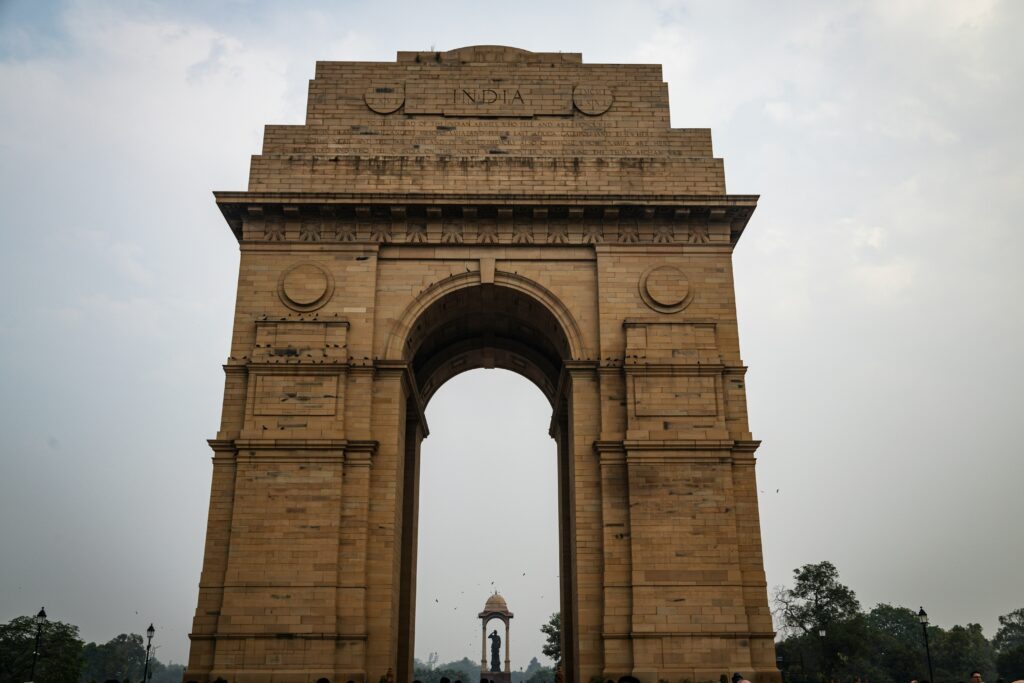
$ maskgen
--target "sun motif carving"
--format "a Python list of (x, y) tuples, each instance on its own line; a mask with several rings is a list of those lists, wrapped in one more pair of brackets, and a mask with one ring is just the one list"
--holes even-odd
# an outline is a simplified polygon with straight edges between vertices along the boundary
[(442, 227), (442, 243), (463, 243), (463, 226), (458, 223), (453, 223), (449, 222), (444, 224)]
[(300, 227), (299, 237), (301, 241), (312, 242), (320, 241), (321, 237), (321, 226), (319, 222), (309, 221), (304, 221)]
[(267, 221), (264, 226), (264, 236), (267, 241), (283, 241), (285, 237), (285, 233), (284, 224), (278, 221)]
[(407, 227), (407, 241), (411, 243), (422, 243), (426, 241), (427, 237), (427, 229), (425, 224), (421, 223), (410, 223)]
[(513, 243), (533, 243), (534, 241), (532, 226), (528, 224), (513, 225), (513, 235), (512, 239)]
[(343, 242), (355, 242), (357, 236), (355, 224), (347, 222), (340, 224), (338, 234), (338, 239)]
[(392, 238), (392, 227), (390, 223), (376, 223), (371, 225), (370, 230), (371, 240), (375, 242), (384, 243), (390, 242)]
[(547, 241), (550, 243), (566, 243), (568, 240), (568, 226), (563, 223), (557, 223), (549, 225)]
[(584, 243), (592, 244), (603, 243), (603, 232), (600, 225), (592, 224), (585, 228), (582, 239)]
[(481, 224), (478, 229), (477, 241), (480, 243), (489, 244), (498, 243), (498, 238), (495, 224)]

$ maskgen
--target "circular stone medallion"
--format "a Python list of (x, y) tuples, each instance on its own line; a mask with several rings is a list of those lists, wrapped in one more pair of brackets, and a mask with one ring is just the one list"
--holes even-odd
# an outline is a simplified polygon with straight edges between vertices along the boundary
[(641, 297), (648, 306), (654, 310), (664, 313), (672, 313), (683, 309), (690, 303), (693, 294), (689, 285), (688, 279), (684, 273), (676, 267), (668, 265), (657, 265), (650, 268), (641, 276), (639, 286)]
[(405, 103), (404, 84), (396, 83), (371, 85), (364, 93), (364, 101), (371, 110), (380, 114), (389, 114), (398, 110)]
[(294, 310), (305, 311), (314, 310), (322, 306), (329, 300), (333, 290), (333, 282), (328, 273), (318, 266), (310, 263), (303, 263), (292, 267), (283, 274), (279, 282), (279, 296), (286, 305)]
[(614, 97), (612, 92), (609, 88), (601, 86), (579, 85), (574, 88), (573, 93), (573, 102), (577, 109), (583, 113), (589, 115), (599, 115), (605, 113), (610, 107), (614, 101)]

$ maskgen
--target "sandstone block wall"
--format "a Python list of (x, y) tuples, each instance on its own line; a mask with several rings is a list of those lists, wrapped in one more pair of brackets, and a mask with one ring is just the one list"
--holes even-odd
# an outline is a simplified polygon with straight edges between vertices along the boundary
[(306, 124), (267, 126), (262, 153), (253, 157), (248, 191), (216, 193), (219, 206), (240, 244), (241, 264), (221, 427), (212, 441), (214, 472), (204, 563), (186, 681), (255, 683), (372, 682), (391, 669), (399, 682), (410, 681), (414, 643), (419, 444), (429, 433), (422, 409), (445, 380), (474, 367), (504, 367), (538, 384), (552, 404), (551, 434), (558, 446), (559, 527), (565, 667), (571, 682), (633, 674), (648, 683), (713, 680), (736, 669), (761, 682), (778, 680), (763, 570), (753, 457), (757, 445), (748, 430), (730, 258), (756, 204), (756, 197), (726, 194), (722, 161), (713, 157), (709, 130), (670, 128), (667, 89), (657, 65), (586, 65), (578, 55), (482, 46), (441, 53), (400, 53), (395, 63), (319, 62), (310, 85)]

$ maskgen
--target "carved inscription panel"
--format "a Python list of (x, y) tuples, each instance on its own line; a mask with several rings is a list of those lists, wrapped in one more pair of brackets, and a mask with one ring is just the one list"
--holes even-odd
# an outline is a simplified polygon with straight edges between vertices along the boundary
[(568, 85), (517, 84), (502, 82), (487, 82), (473, 83), (447, 81), (411, 82), (406, 87), (405, 114), (441, 114), (447, 116), (505, 116), (572, 115), (572, 87)]
[(407, 87), (402, 83), (373, 83), (364, 93), (364, 101), (369, 109), (380, 114), (392, 114), (404, 106), (405, 114), (438, 114), (446, 116), (499, 117), (568, 116), (573, 114), (573, 108), (589, 116), (597, 116), (609, 111), (614, 101), (613, 91), (606, 86), (582, 85), (519, 84), (504, 82), (475, 82), (436, 81), (432, 82), (412, 82)]

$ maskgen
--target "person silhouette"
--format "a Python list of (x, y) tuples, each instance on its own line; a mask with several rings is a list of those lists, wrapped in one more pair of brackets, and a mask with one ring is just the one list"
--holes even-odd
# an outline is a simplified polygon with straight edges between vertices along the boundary
[(496, 629), (488, 637), (491, 641), (491, 661), (490, 672), (500, 672), (501, 670), (499, 653), (501, 644), (501, 638), (498, 634)]

